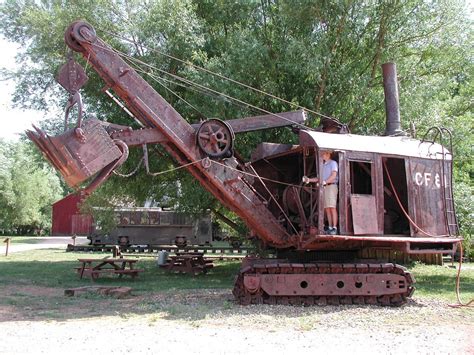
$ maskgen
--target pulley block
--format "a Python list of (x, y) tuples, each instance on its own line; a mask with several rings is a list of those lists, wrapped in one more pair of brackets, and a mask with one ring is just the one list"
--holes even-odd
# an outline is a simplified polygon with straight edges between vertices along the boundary
[(222, 158), (231, 157), (233, 153), (232, 151), (235, 135), (230, 125), (223, 121), (218, 119), (209, 119), (201, 124), (197, 132), (197, 143), (200, 148), (207, 156), (215, 158)]
[(82, 42), (92, 42), (96, 39), (96, 34), (94, 29), (91, 25), (86, 22), (82, 21), (75, 21), (69, 26), (65, 32), (65, 41), (68, 46), (74, 50), (78, 52), (82, 52), (85, 50), (82, 46)]

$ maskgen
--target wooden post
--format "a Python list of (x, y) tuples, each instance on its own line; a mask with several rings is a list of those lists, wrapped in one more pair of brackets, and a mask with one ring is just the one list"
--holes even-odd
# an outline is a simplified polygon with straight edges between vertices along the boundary
[(11, 238), (6, 238), (4, 241), (5, 244), (6, 242), (6, 247), (5, 256), (8, 256), (9, 247), (10, 245)]

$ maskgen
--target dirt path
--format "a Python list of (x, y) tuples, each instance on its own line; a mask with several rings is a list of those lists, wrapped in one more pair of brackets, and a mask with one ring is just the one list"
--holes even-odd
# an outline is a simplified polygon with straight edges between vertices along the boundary
[[(11, 243), (9, 249), (9, 254), (12, 253), (40, 249), (50, 249), (54, 248), (65, 249), (68, 244), (72, 244), (73, 240), (69, 237), (25, 237), (25, 239), (28, 239), (28, 243), (22, 244), (21, 242), (17, 243)], [(76, 237), (76, 245), (87, 244), (88, 242), (87, 238), (83, 237)], [(4, 255), (6, 248), (6, 244), (1, 242), (0, 247), (0, 255)], [(18, 239), (19, 241), (22, 239)], [(31, 241), (35, 241), (32, 243)]]

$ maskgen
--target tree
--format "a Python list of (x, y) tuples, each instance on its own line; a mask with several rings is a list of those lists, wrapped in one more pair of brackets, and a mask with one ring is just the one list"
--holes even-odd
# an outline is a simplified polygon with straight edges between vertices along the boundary
[[(421, 134), (432, 125), (442, 125), (454, 130), (454, 156), (471, 157), (472, 121), (473, 26), (462, 1), (440, 2), (425, 1), (365, 2), (350, 1), (270, 0), (217, 1), (195, 0), (176, 1), (166, 0), (101, 0), (96, 2), (7, 0), (0, 7), (0, 32), (9, 39), (25, 44), (25, 51), (17, 58), (23, 65), (21, 73), (11, 74), (18, 79), (16, 98), (19, 105), (42, 107), (53, 93), (62, 106), (66, 98), (65, 93), (59, 93), (52, 74), (63, 61), (66, 50), (62, 40), (63, 31), (72, 20), (83, 17), (94, 26), (102, 38), (127, 56), (151, 84), (191, 123), (204, 117), (237, 118), (260, 113), (255, 106), (275, 113), (303, 106), (315, 111), (308, 125), (317, 126), (320, 113), (338, 118), (356, 133), (378, 134), (384, 131), (383, 91), (381, 82), (380, 65), (387, 61), (396, 61), (399, 75), (402, 124), (407, 131), (413, 121)], [(178, 205), (185, 209), (215, 207), (218, 203), (207, 193), (199, 193), (200, 199), (195, 199), (195, 182), (180, 171), (150, 179), (141, 171), (125, 187), (117, 177), (110, 180), (98, 193), (132, 195), (138, 204), (150, 197), (159, 202), (163, 197), (175, 196)], [(102, 82), (90, 71), (91, 80), (83, 90), (87, 110), (101, 118), (120, 123), (130, 122), (118, 107), (100, 93)], [(291, 142), (294, 138), (288, 130), (282, 129), (238, 136), (237, 149), (247, 156), (253, 147), (262, 140)], [(463, 191), (472, 190), (473, 166), (469, 161), (455, 161), (455, 180)], [(286, 100), (281, 101), (198, 69), (172, 57), (180, 58)], [(151, 161), (153, 171), (170, 169), (173, 165), (160, 148), (155, 148), (158, 158)], [(122, 171), (132, 171), (142, 155), (136, 149)], [(214, 92), (178, 80), (173, 74), (212, 88)], [(238, 104), (216, 92), (222, 92), (254, 106)], [(183, 193), (176, 195), (178, 179), (183, 192), (192, 191), (191, 195)], [(147, 62), (149, 66), (140, 65), (132, 58)], [(473, 215), (471, 206), (463, 215)], [(463, 223), (463, 233), (470, 233)]]
[(4, 232), (13, 231), (19, 234), (38, 232), (44, 229), (49, 229), (51, 224), (51, 204), (61, 197), (62, 193), (58, 177), (49, 166), (39, 166), (34, 163), (34, 155), (31, 151), (31, 145), (23, 142), (15, 143), (1, 142), (0, 159), (1, 163), (0, 176), (0, 200), (1, 212), (0, 227)]

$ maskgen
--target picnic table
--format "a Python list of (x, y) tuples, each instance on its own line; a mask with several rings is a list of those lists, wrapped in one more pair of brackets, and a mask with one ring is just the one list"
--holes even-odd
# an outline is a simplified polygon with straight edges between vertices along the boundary
[(203, 253), (195, 252), (188, 252), (182, 253), (178, 252), (175, 256), (171, 256), (164, 265), (160, 266), (170, 271), (187, 273), (196, 275), (200, 273), (207, 273), (208, 270), (213, 267), (212, 260), (205, 258)]
[(75, 268), (82, 280), (84, 275), (89, 276), (94, 281), (102, 274), (117, 274), (120, 278), (124, 275), (128, 275), (135, 279), (139, 273), (145, 271), (142, 269), (135, 269), (134, 265), (139, 259), (115, 258), (105, 258), (101, 259), (93, 258), (82, 258), (77, 260), (80, 262), (81, 266)]

